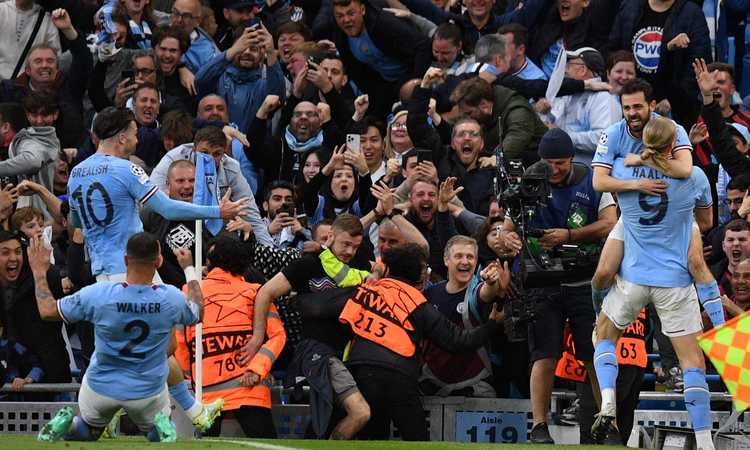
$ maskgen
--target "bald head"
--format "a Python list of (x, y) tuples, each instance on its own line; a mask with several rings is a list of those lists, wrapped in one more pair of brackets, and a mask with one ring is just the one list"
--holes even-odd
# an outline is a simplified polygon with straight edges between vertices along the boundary
[(392, 220), (384, 219), (378, 227), (378, 247), (380, 255), (382, 255), (387, 251), (395, 247), (405, 244), (406, 240), (404, 234)]
[(210, 94), (203, 98), (198, 105), (197, 117), (200, 119), (210, 121), (220, 121), (227, 124), (229, 121), (228, 110), (226, 102), (223, 98), (215, 94)]
[(202, 17), (202, 8), (199, 0), (176, 0), (172, 8), (171, 20), (171, 24), (183, 30), (189, 34), (199, 25)]

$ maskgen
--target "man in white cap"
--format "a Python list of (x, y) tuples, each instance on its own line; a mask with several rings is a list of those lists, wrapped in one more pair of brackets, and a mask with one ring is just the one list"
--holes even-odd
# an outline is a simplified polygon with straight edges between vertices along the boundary
[[(601, 132), (614, 123), (621, 119), (621, 110), (614, 96), (605, 91), (587, 91), (570, 96), (557, 97), (552, 101), (550, 115), (552, 122), (547, 125), (551, 128), (562, 128), (570, 137), (576, 150), (575, 160), (590, 165)], [(576, 50), (567, 52), (566, 77), (582, 81), (593, 79), (598, 81), (605, 70), (605, 64), (602, 56), (596, 49), (589, 47), (583, 47)]]

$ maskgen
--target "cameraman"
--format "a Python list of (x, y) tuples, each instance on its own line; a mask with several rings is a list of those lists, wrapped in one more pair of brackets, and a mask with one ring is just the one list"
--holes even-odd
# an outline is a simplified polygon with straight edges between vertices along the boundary
[[(615, 204), (611, 194), (595, 192), (592, 183), (593, 173), (588, 166), (573, 162), (575, 151), (571, 138), (562, 129), (550, 129), (541, 139), (538, 151), (542, 160), (527, 169), (523, 178), (535, 173), (546, 173), (551, 187), (546, 206), (536, 206), (533, 217), (527, 220), (526, 229), (532, 234), (540, 235), (539, 239), (527, 237), (522, 263), (528, 272), (525, 284), (531, 288), (526, 291), (528, 300), (538, 303), (535, 308), (535, 319), (529, 326), (529, 347), (532, 362), (531, 395), (534, 426), (531, 432), (531, 441), (535, 443), (554, 443), (550, 436), (546, 422), (549, 410), (556, 362), (562, 356), (565, 319), (569, 320), (576, 350), (577, 359), (583, 362), (590, 374), (594, 373), (592, 359), (594, 351), (591, 338), (595, 317), (591, 302), (590, 280), (596, 266), (595, 258), (587, 263), (555, 267), (538, 263), (540, 250), (554, 254), (559, 253), (563, 244), (585, 244), (589, 254), (598, 254), (598, 248), (617, 220)], [(503, 244), (515, 256), (522, 251), (522, 242), (515, 230), (516, 226), (511, 219), (512, 214), (507, 214), (502, 232)], [(597, 381), (590, 375), (591, 384)], [(594, 386), (593, 392), (597, 393), (598, 387)], [(576, 258), (577, 262), (586, 258)]]
[(276, 180), (267, 187), (264, 198), (263, 208), (266, 212), (267, 216), (262, 219), (266, 225), (268, 233), (271, 237), (275, 248), (281, 249), (288, 248), (295, 248), (302, 249), (305, 241), (312, 240), (312, 234), (296, 216), (296, 199), (294, 187), (290, 182), (283, 180)]

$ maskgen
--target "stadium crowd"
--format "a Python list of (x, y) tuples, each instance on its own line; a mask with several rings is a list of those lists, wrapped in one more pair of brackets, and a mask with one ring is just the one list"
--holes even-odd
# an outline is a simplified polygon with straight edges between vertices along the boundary
[[(750, 309), (750, 115), (738, 90), (747, 75), (742, 73), (743, 46), (729, 47), (731, 36), (743, 42), (747, 4), (730, 0), (715, 8), (690, 0), (106, 0), (5, 0), (0, 7), (0, 107), (0, 380), (13, 386), (10, 400), (47, 401), (52, 395), (23, 392), (25, 384), (71, 382), (71, 366), (88, 374), (78, 400), (105, 397), (131, 402), (157, 393), (104, 392), (121, 377), (162, 379), (169, 355), (168, 392), (206, 434), (221, 433), (220, 412), (233, 414), (249, 437), (276, 437), (271, 414), (271, 386), (308, 384), (313, 392), (311, 437), (388, 439), (392, 422), (405, 440), (428, 440), (421, 396), (531, 398), (533, 414), (532, 442), (553, 443), (547, 426), (553, 385), (574, 386), (581, 400), (564, 416), (581, 424), (581, 442), (626, 442), (645, 373), (653, 370), (667, 388), (688, 393), (705, 383), (702, 355), (689, 354), (680, 338), (700, 330), (675, 329), (674, 317), (663, 316), (658, 302), (623, 313), (602, 300), (632, 266), (630, 246), (639, 244), (655, 265), (640, 267), (640, 285), (690, 290), (682, 296), (701, 308), (704, 330)], [(159, 326), (139, 319), (119, 323), (86, 306), (121, 294), (94, 289), (103, 281), (124, 282), (173, 285), (165, 299), (116, 304), (117, 312), (134, 318), (173, 311)], [(634, 193), (641, 226), (662, 227), (662, 241), (680, 250), (680, 277), (663, 268), (662, 252), (645, 239), (632, 244), (624, 203)], [(617, 391), (616, 432), (589, 432), (599, 410), (612, 403)], [(112, 418), (83, 409), (75, 432), (89, 437)], [(202, 399), (194, 399), (196, 322), (202, 317)], [(675, 220), (673, 187), (691, 179), (697, 192)], [(120, 357), (132, 363), (157, 360), (114, 376), (97, 366)], [(140, 429), (148, 433), (154, 418), (128, 412)], [(694, 214), (698, 231), (667, 226)], [(616, 385), (599, 368), (613, 354)], [(182, 287), (195, 310), (174, 306)], [(190, 256), (198, 252), (204, 273), (196, 273)], [(662, 363), (654, 370), (646, 356), (657, 351)], [(633, 176), (623, 180), (621, 164), (631, 168)], [(144, 350), (160, 329), (161, 342)], [(202, 294), (189, 285), (202, 277)]]

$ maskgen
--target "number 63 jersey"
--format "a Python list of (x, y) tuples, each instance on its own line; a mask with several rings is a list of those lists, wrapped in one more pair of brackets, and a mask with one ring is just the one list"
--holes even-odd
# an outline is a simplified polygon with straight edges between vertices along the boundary
[(145, 204), (159, 189), (149, 182), (148, 176), (139, 166), (124, 159), (108, 155), (94, 154), (74, 168), (71, 172), (68, 184), (68, 194), (71, 211), (77, 218), (84, 235), (86, 248), (91, 260), (92, 275), (125, 273), (124, 255), (128, 239), (134, 234), (144, 230), (139, 214), (139, 206)]
[(649, 195), (635, 191), (620, 192), (618, 196), (624, 230), (624, 257), (621, 265), (620, 276), (630, 282), (646, 286), (659, 287), (684, 287), (692, 283), (692, 279), (688, 271), (687, 258), (692, 232), (694, 208), (711, 208), (712, 200), (709, 183), (706, 176), (701, 169), (694, 167), (691, 176), (686, 179), (672, 179), (658, 171), (645, 166), (625, 167), (622, 159), (616, 159), (611, 175), (618, 179), (627, 180), (645, 178), (664, 181), (668, 186), (666, 192), (660, 195)]
[(179, 324), (190, 325), (198, 322), (197, 312), (191, 309), (192, 302), (188, 302), (183, 294), (176, 287), (165, 285), (133, 285), (108, 281), (102, 281), (86, 287), (74, 294), (58, 300), (57, 305), (60, 315), (66, 323), (86, 320), (94, 324), (95, 338), (95, 351), (86, 375), (89, 386), (99, 394), (119, 400), (133, 400), (146, 398), (158, 394), (165, 386), (168, 372), (167, 359), (167, 347), (173, 326)]

